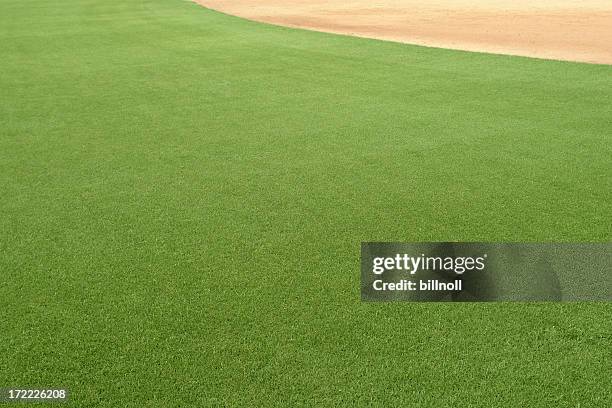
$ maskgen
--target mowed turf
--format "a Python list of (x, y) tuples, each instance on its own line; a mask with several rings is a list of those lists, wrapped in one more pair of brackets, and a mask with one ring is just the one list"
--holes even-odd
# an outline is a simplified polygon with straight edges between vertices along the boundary
[(609, 241), (612, 235), (612, 67), (439, 50), (266, 26), (217, 13), (182, 0), (62, 0), (1, 0), (0, 11), (0, 386), (69, 387), (73, 407), (283, 406), (564, 407), (610, 407), (611, 307), (609, 303), (537, 304), (363, 304), (359, 296), (359, 253), (361, 241)]

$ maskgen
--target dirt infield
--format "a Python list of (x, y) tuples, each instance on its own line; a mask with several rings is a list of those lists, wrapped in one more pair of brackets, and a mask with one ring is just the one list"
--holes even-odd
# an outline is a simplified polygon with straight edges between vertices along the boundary
[(253, 20), (294, 27), (438, 47), (594, 63), (612, 64), (612, 0), (435, 0), (427, 2), (419, 0), (194, 0), (206, 7)]

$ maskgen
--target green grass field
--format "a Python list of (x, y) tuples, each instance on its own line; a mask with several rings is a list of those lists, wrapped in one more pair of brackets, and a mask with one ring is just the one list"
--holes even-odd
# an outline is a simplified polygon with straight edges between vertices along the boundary
[(70, 407), (274, 406), (565, 407), (609, 407), (611, 403), (611, 303), (529, 304), (481, 304), (361, 303), (359, 292), (359, 253), (361, 241), (609, 241), (612, 236), (612, 67), (450, 51), (273, 27), (219, 14), (183, 0), (1, 0), (0, 17), (0, 387), (68, 386), (72, 392)]

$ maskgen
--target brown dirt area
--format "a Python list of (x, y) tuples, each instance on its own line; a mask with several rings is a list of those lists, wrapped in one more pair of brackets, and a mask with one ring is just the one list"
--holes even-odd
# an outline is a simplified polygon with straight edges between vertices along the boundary
[(604, 64), (612, 64), (612, 0), (385, 0), (194, 0), (206, 7), (252, 20), (292, 27), (445, 48)]

